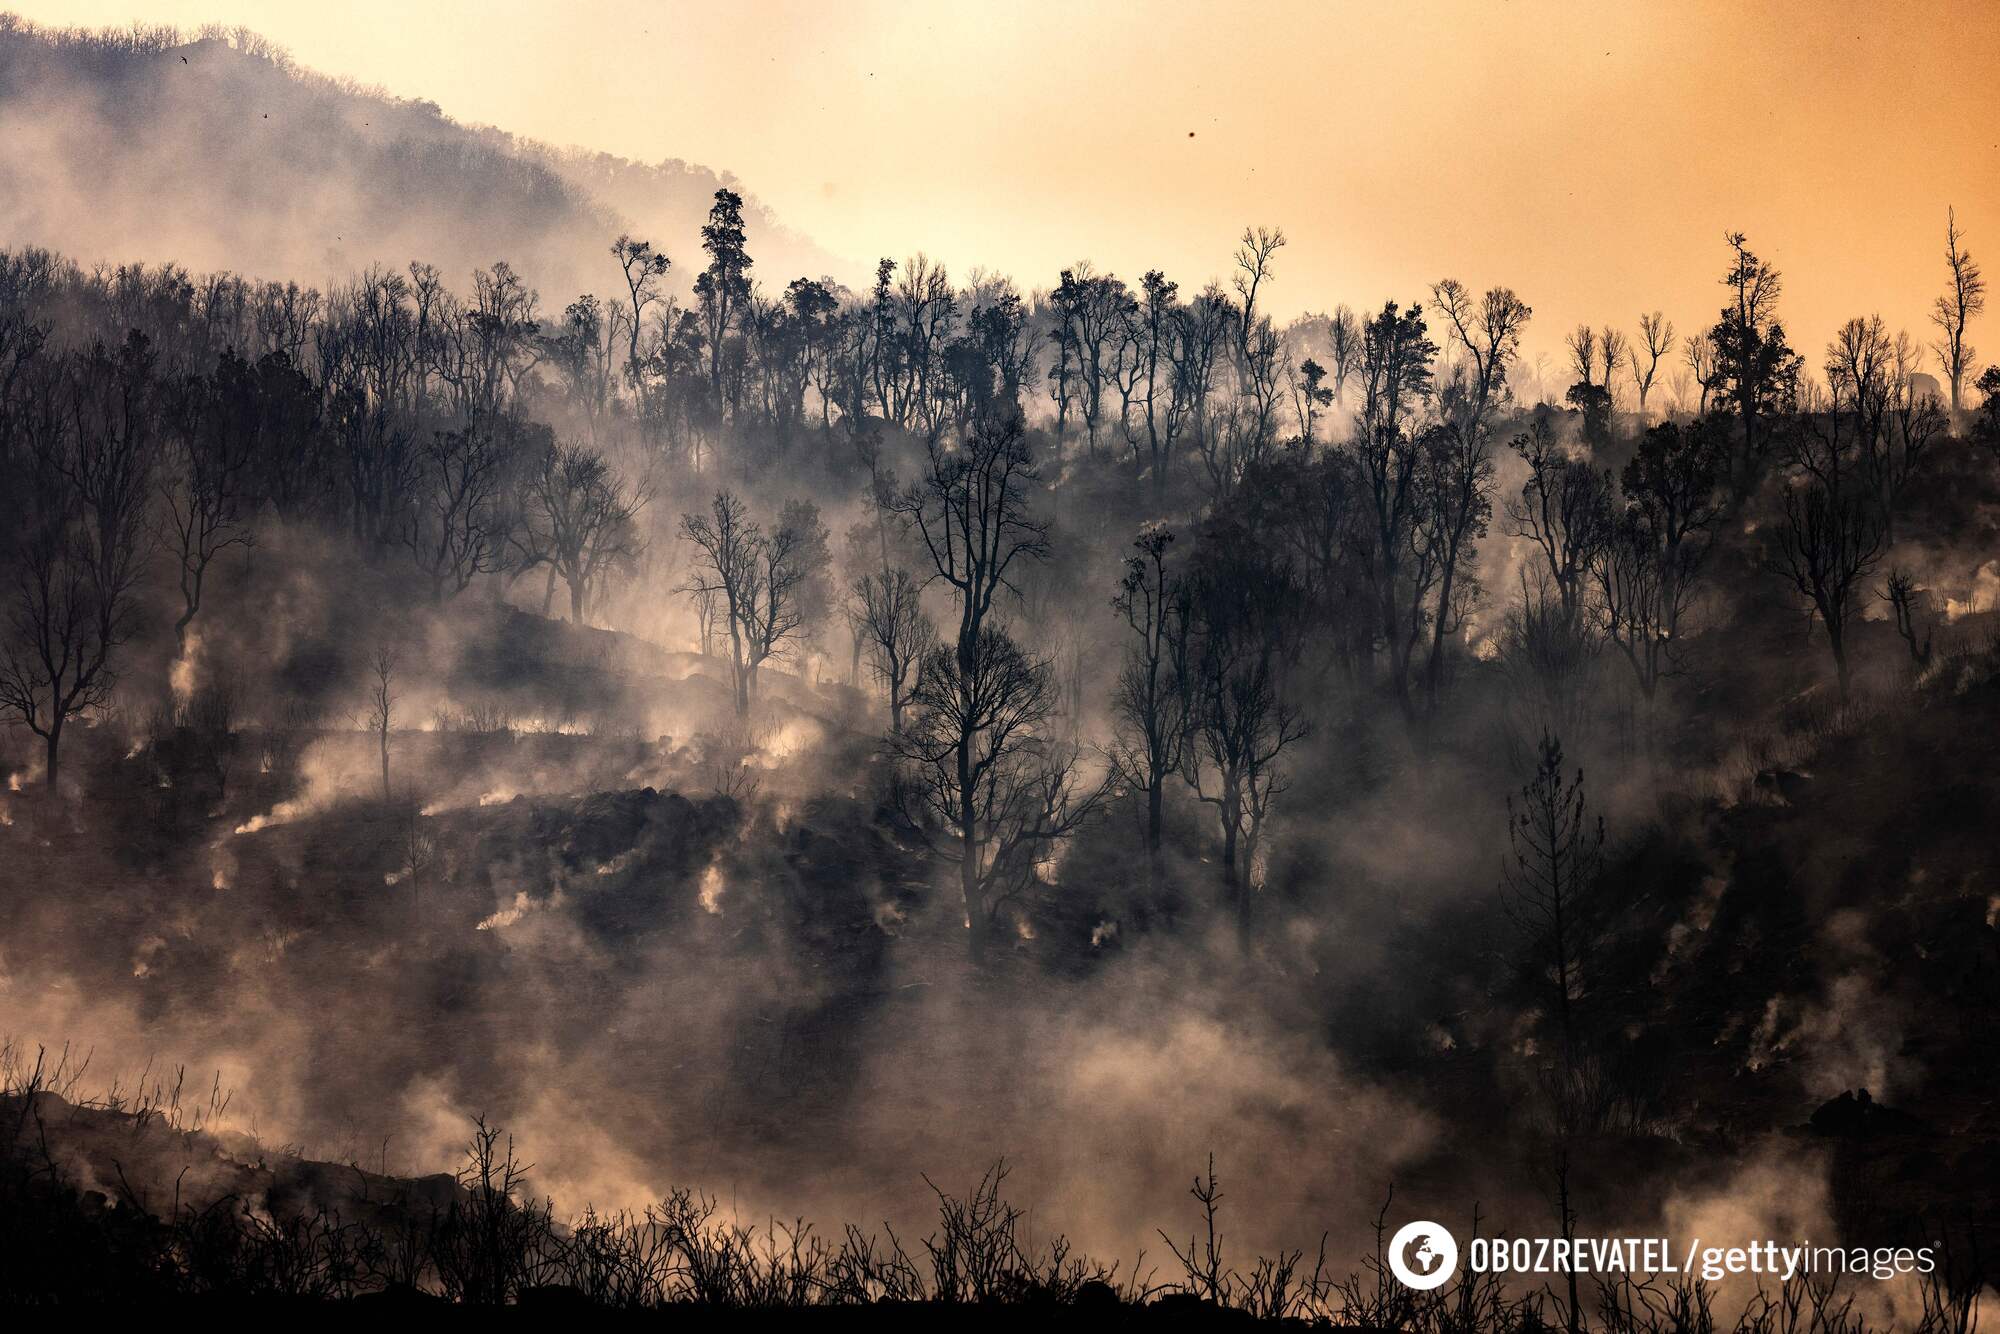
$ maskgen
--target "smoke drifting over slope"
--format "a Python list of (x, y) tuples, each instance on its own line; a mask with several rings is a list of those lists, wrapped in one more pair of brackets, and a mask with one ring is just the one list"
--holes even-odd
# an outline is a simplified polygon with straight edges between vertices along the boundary
[[(1269, 315), (1287, 238), (1247, 227), (1222, 281), (949, 272), (917, 254), (853, 291), (816, 282), (826, 262), (717, 177), (547, 150), (297, 73), (251, 40), (58, 37), (0, 29), (0, 307), (0, 573), (9, 602), (0, 635), (0, 1035), (91, 1050), (105, 1083), (154, 1060), (219, 1075), (231, 1156), (271, 1150), (416, 1177), (449, 1169), (476, 1115), (510, 1130), (561, 1209), (636, 1209), (678, 1185), (718, 1191), (730, 1216), (912, 1221), (1003, 1158), (1033, 1227), (1126, 1262), (1194, 1217), (1186, 1183), (1214, 1161), (1237, 1254), (1300, 1246), (1366, 1256), (1379, 1208), (1519, 1235), (1814, 1228), (1874, 1246), (2000, 1225), (1987, 1180), (2000, 1140), (1989, 1007), (2000, 1000), (1990, 856), (2000, 783), (1981, 748), (2000, 714), (1989, 554), (2000, 542), (2000, 377), (1962, 359), (1949, 408), (1911, 342), (1858, 319), (1817, 379), (1777, 318), (1778, 273), (1734, 233), (1715, 253), (1727, 287), (1677, 294), (1698, 386), (1645, 401), (1622, 342), (1577, 329), (1572, 383), (1532, 389), (1518, 361), (1529, 301), (1450, 280), (1281, 328)], [(81, 1188), (109, 1193), (99, 1154), (75, 1149)], [(538, 308), (529, 290), (611, 296)]]
[[(431, 103), (398, 99), (302, 70), (282, 52), (242, 32), (186, 38), (169, 30), (144, 30), (109, 41), (51, 37), (8, 16), (0, 27), (0, 238), (10, 245), (43, 245), (104, 262), (177, 262), (195, 271), (228, 271), (326, 286), (377, 264), (397, 269), (416, 258), (458, 278), (503, 258), (530, 274), (557, 306), (586, 291), (606, 291), (604, 249), (619, 232), (688, 238), (696, 232), (714, 191), (734, 179), (677, 160), (647, 167), (594, 152), (539, 145), (496, 130), (458, 125)], [(852, 268), (757, 213), (770, 259), (786, 272), (828, 273)]]

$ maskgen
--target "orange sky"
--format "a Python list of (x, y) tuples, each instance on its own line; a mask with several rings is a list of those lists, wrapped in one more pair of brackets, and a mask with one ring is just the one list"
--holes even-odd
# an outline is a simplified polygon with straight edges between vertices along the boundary
[[(1080, 256), (1130, 276), (1157, 265), (1189, 287), (1224, 271), (1235, 235), (1251, 221), (1286, 228), (1272, 308), (1280, 313), (1417, 296), (1437, 277), (1514, 286), (1536, 309), (1528, 351), (1559, 359), (1561, 334), (1581, 320), (1633, 329), (1639, 311), (1662, 307), (1684, 332), (1715, 316), (1726, 229), (1738, 228), (1787, 275), (1783, 314), (1812, 366), (1841, 318), (1870, 311), (1929, 340), (1924, 314), (1941, 281), (1944, 208), (1955, 203), (1972, 248), (2000, 282), (2000, 3), (1569, 3), (1564, 0), (1408, 0), (1404, 3), (1154, 3), (1012, 0), (1008, 3), (570, 3), (217, 0), (26, 0), (15, 7), (37, 23), (220, 22), (253, 26), (311, 67), (436, 101), (453, 117), (651, 161), (675, 156), (730, 170), (792, 225), (864, 269), (873, 256), (926, 249), (960, 271), (981, 264), (1040, 287)], [(1975, 325), (1975, 341), (2000, 357), (2000, 333)], [(678, 254), (694, 238), (659, 238)]]

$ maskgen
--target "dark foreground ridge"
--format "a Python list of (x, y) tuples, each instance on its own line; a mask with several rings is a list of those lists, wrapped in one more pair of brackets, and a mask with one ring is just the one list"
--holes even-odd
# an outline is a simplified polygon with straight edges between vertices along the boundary
[[(523, 1313), (664, 1311), (706, 1324), (781, 1313), (815, 1328), (1018, 1325), (1023, 1319), (1066, 1327), (1257, 1326), (1434, 1331), (1523, 1331), (1565, 1328), (1564, 1307), (1548, 1289), (1510, 1291), (1492, 1277), (1464, 1273), (1433, 1293), (1407, 1291), (1389, 1272), (1383, 1250), (1390, 1207), (1375, 1220), (1376, 1249), (1344, 1275), (1325, 1245), (1238, 1261), (1227, 1248), (1214, 1166), (1191, 1189), (1199, 1213), (1184, 1244), (1162, 1230), (1166, 1265), (1125, 1267), (1074, 1254), (1064, 1237), (1032, 1241), (1024, 1213), (1005, 1199), (1006, 1163), (996, 1163), (962, 1196), (935, 1186), (937, 1223), (918, 1243), (851, 1224), (827, 1235), (805, 1220), (743, 1224), (699, 1191), (677, 1190), (639, 1212), (558, 1218), (549, 1202), (536, 1203), (511, 1136), (477, 1119), (459, 1172), (406, 1179), (285, 1154), (267, 1155), (253, 1139), (197, 1128), (221, 1106), (184, 1106), (180, 1089), (114, 1106), (72, 1100), (51, 1088), (46, 1053), (29, 1070), (10, 1058), (0, 1098), (0, 1302), (10, 1306), (125, 1304), (425, 1310), (513, 1308)], [(1977, 1326), (1982, 1279), (1975, 1247), (1922, 1281), (1915, 1318), (1873, 1323), (1852, 1283), (1799, 1281), (1754, 1295), (1733, 1322), (1712, 1286), (1678, 1275), (1639, 1281), (1599, 1278), (1588, 1328), (1637, 1332), (1731, 1329), (1748, 1334), (1861, 1334), (1876, 1327), (1967, 1334)]]

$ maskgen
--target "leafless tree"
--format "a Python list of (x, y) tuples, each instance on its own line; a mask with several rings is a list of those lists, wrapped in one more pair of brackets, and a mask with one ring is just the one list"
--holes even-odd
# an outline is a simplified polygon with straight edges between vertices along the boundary
[(1083, 782), (1078, 743), (1058, 724), (1053, 676), (1049, 663), (1030, 657), (1002, 629), (982, 625), (970, 644), (939, 645), (924, 658), (912, 700), (913, 716), (908, 726), (890, 739), (903, 781), (927, 827), (944, 831), (944, 855), (957, 864), (971, 956), (976, 963), (985, 957), (998, 913), (1033, 889), (1051, 852), (1090, 816), (1104, 789)]
[(1422, 606), (1433, 571), (1416, 560), (1413, 546), (1423, 507), (1422, 477), (1425, 460), (1422, 443), (1405, 432), (1405, 422), (1430, 395), (1436, 346), (1430, 341), (1418, 306), (1403, 312), (1392, 302), (1364, 326), (1361, 371), (1362, 406), (1353, 444), (1369, 519), (1368, 574), (1378, 615), (1379, 632), (1388, 654), (1391, 689), (1407, 722), (1414, 726), (1417, 716), (1409, 667), (1422, 628), (1412, 609)]
[(1196, 368), (1202, 364), (1199, 347), (1183, 351), (1184, 317), (1176, 285), (1155, 269), (1144, 276), (1140, 298), (1126, 310), (1121, 349), (1128, 375), (1122, 424), (1136, 469), (1150, 464), (1156, 498), (1165, 494), (1168, 470), (1194, 407), (1190, 393)]
[(1890, 396), (1891, 343), (1880, 315), (1847, 319), (1827, 346), (1825, 370), (1830, 398), (1827, 410), (1847, 414), (1859, 435), (1857, 447), (1866, 452), (1881, 431)]
[(185, 657), (189, 627), (201, 608), (207, 572), (221, 552), (233, 546), (250, 547), (252, 536), (244, 506), (247, 476), (260, 433), (237, 407), (237, 399), (223, 387), (250, 375), (249, 367), (227, 352), (213, 382), (191, 377), (174, 397), (160, 490), (162, 502), (161, 542), (175, 562), (183, 607), (175, 623), (177, 650)]
[(619, 262), (628, 293), (629, 313), (621, 314), (627, 338), (626, 375), (635, 392), (640, 395), (643, 416), (645, 380), (641, 350), (646, 310), (663, 299), (660, 289), (665, 276), (671, 268), (671, 260), (664, 252), (656, 251), (649, 242), (634, 239), (627, 234), (620, 236), (611, 246), (611, 254)]
[(154, 450), (150, 352), (139, 339), (113, 355), (100, 346), (73, 359), (75, 364), (41, 367), (10, 413), (18, 458), (4, 646), (0, 644), (0, 708), (44, 741), (46, 789), (58, 792), (61, 742), (68, 722), (106, 704), (118, 678), (112, 656), (128, 635), (139, 573), (142, 513)]
[(1169, 569), (1169, 553), (1175, 534), (1162, 523), (1147, 523), (1136, 538), (1111, 605), (1133, 632), (1113, 695), (1115, 737), (1112, 754), (1115, 772), (1123, 781), (1147, 794), (1146, 836), (1152, 885), (1158, 887), (1164, 824), (1164, 796), (1167, 783), (1182, 771), (1189, 731), (1192, 683), (1185, 679), (1191, 611), (1189, 586), (1183, 577)]
[(887, 500), (889, 510), (905, 519), (932, 563), (931, 577), (952, 589), (959, 613), (956, 634), (924, 658), (914, 695), (915, 719), (893, 742), (895, 754), (929, 815), (945, 829), (957, 862), (973, 957), (982, 957), (994, 913), (1002, 902), (1027, 889), (1032, 858), (1083, 820), (1102, 791), (1079, 786), (1076, 745), (1057, 730), (1052, 672), (991, 623), (1000, 592), (1020, 593), (1014, 578), (1017, 565), (1048, 558), (1047, 526), (1031, 513), (1030, 496), (1038, 474), (1017, 412), (978, 418), (963, 439), (948, 447), (933, 441), (921, 479)]
[(1509, 288), (1494, 287), (1475, 305), (1468, 290), (1455, 279), (1446, 279), (1432, 286), (1433, 298), (1449, 323), (1453, 336), (1471, 364), (1467, 382), (1458, 400), (1460, 425), (1469, 436), (1484, 429), (1490, 412), (1507, 398), (1509, 368), (1517, 356), (1523, 328), (1532, 315), (1532, 309)]
[(1337, 307), (1328, 324), (1329, 386), (1333, 404), (1337, 406), (1343, 397), (1345, 386), (1356, 371), (1361, 357), (1362, 339), (1360, 321), (1351, 309), (1343, 305)]
[(1598, 884), (1604, 837), (1603, 821), (1590, 818), (1580, 769), (1566, 781), (1561, 740), (1545, 733), (1542, 738), (1535, 777), (1522, 790), (1518, 806), (1510, 797), (1510, 853), (1503, 865), (1503, 882), (1509, 894), (1509, 912), (1528, 934), (1541, 963), (1535, 972), (1550, 983), (1550, 998), (1566, 1060), (1575, 1047), (1575, 1002), (1587, 979), (1588, 934), (1584, 907)]
[(789, 505), (770, 534), (749, 519), (745, 504), (729, 491), (716, 494), (708, 513), (683, 514), (680, 532), (699, 552), (699, 563), (682, 590), (719, 613), (730, 634), (733, 695), (738, 718), (747, 717), (754, 696), (759, 670), (766, 661), (789, 652), (804, 638), (815, 607), (814, 583), (823, 579), (827, 560), (826, 530), (809, 502)]
[(921, 582), (901, 567), (881, 572), (865, 572), (852, 582), (852, 610), (859, 642), (865, 648), (873, 675), (887, 693), (891, 734), (900, 733), (919, 664), (935, 645), (937, 633), (921, 608)]
[(635, 561), (643, 548), (634, 521), (649, 499), (643, 492), (632, 493), (600, 454), (584, 446), (559, 444), (546, 450), (530, 478), (527, 522), (533, 530), (533, 550), (551, 566), (551, 578), (561, 577), (569, 590), (571, 622), (583, 625), (593, 594), (610, 573)]
[(370, 662), (370, 676), (366, 704), (366, 720), (368, 728), (377, 737), (383, 802), (391, 800), (390, 754), (390, 735), (394, 725), (395, 709), (398, 699), (394, 684), (399, 657), (388, 645), (377, 646)]
[(1189, 642), (1179, 671), (1187, 696), (1189, 738), (1183, 747), (1182, 774), (1199, 799), (1216, 807), (1222, 842), (1222, 892), (1225, 904), (1235, 911), (1240, 937), (1248, 941), (1259, 844), (1274, 801), (1289, 785), (1284, 753), (1310, 734), (1310, 725), (1285, 694), (1283, 675), (1301, 599), (1287, 563), (1257, 548), (1243, 533), (1208, 541), (1191, 576)]
[[(1587, 325), (1579, 325), (1566, 339), (1574, 381), (1565, 392), (1564, 399), (1581, 413), (1583, 439), (1594, 452), (1609, 445), (1615, 401), (1611, 380), (1623, 357), (1624, 345), (1622, 335), (1608, 329), (1601, 333)], [(1597, 361), (1602, 356), (1602, 369)]]
[[(1176, 312), (1177, 333), (1171, 344), (1171, 417), (1179, 423), (1178, 433), (1202, 460), (1212, 497), (1227, 496), (1246, 469), (1265, 456), (1275, 442), (1282, 389), (1281, 362), (1282, 341), (1266, 319), (1239, 344), (1236, 334), (1239, 311), (1218, 285), (1211, 283)], [(1218, 378), (1231, 362), (1237, 369), (1236, 393), (1217, 395)], [(1169, 473), (1157, 466), (1153, 473), (1155, 504), (1164, 503)], [(1222, 399), (1222, 412), (1215, 412), (1216, 398)]]
[[(544, 353), (536, 312), (538, 296), (508, 264), (501, 262), (473, 274), (473, 304), (468, 308), (446, 298), (435, 276), (418, 270), (411, 287), (416, 294), (416, 344), (422, 373), (435, 377), (441, 397), (459, 421), (490, 419), (516, 394), (522, 376), (541, 360)], [(419, 382), (419, 412), (425, 405), (427, 386)]]
[(1081, 405), (1089, 451), (1094, 458), (1098, 452), (1105, 402), (1105, 390), (1113, 375), (1112, 363), (1120, 335), (1135, 302), (1123, 281), (1111, 275), (1090, 275), (1080, 268), (1082, 289), (1076, 311), (1075, 342), (1080, 365)]
[(429, 580), (434, 601), (463, 592), (477, 575), (500, 569), (506, 544), (505, 517), (500, 495), (506, 457), (492, 425), (481, 418), (461, 430), (436, 431), (424, 453), (418, 493), (406, 521), (405, 539), (418, 567)]
[[(1672, 323), (1658, 310), (1639, 316), (1640, 339), (1628, 352), (1628, 361), (1637, 392), (1638, 410), (1642, 419), (1647, 416), (1649, 397), (1656, 381), (1661, 361), (1673, 349), (1675, 329)], [(1641, 351), (1646, 360), (1641, 364)]]
[(402, 529), (398, 520), (416, 475), (419, 455), (413, 423), (420, 407), (425, 359), (419, 336), (418, 306), (410, 281), (401, 275), (372, 269), (349, 287), (335, 293), (316, 335), (317, 359), (326, 390), (326, 421), (335, 440), (344, 475), (348, 516), (357, 539), (370, 548), (395, 542)]
[(1601, 333), (1599, 345), (1601, 361), (1597, 383), (1604, 389), (1610, 401), (1615, 405), (1616, 397), (1614, 378), (1617, 372), (1628, 363), (1630, 347), (1628, 338), (1623, 332), (1607, 326)]
[(946, 267), (920, 253), (903, 262), (892, 284), (890, 278), (898, 266), (885, 260), (879, 271), (875, 311), (882, 351), (876, 358), (877, 398), (886, 417), (893, 423), (934, 443), (950, 421), (950, 396), (945, 389), (945, 363), (959, 307)]
[[(1546, 1077), (1555, 1150), (1555, 1202), (1564, 1238), (1573, 1238), (1576, 1218), (1570, 1192), (1570, 1162), (1574, 1138), (1586, 1128), (1585, 1081), (1579, 1077), (1583, 1060), (1575, 1016), (1577, 999), (1588, 985), (1595, 951), (1589, 904), (1599, 885), (1604, 837), (1603, 819), (1590, 820), (1580, 770), (1565, 784), (1561, 741), (1544, 733), (1535, 778), (1522, 789), (1520, 806), (1509, 800), (1510, 854), (1502, 869), (1508, 909), (1525, 938), (1536, 974), (1550, 985), (1559, 1041), (1555, 1066)], [(1567, 1328), (1574, 1334), (1582, 1328), (1576, 1277), (1573, 1268), (1568, 1275)]]
[(1674, 668), (1718, 513), (1716, 484), (1724, 453), (1713, 425), (1701, 420), (1684, 427), (1674, 422), (1659, 423), (1644, 433), (1621, 478), (1623, 506), (1596, 563), (1595, 574), (1604, 633), (1628, 660), (1648, 713), (1646, 737), (1650, 745), (1650, 712), (1660, 681)]
[(1841, 415), (1844, 435), (1851, 441), (1859, 476), (1855, 479), (1873, 498), (1886, 547), (1894, 544), (1896, 509), (1906, 485), (1921, 465), (1931, 442), (1947, 428), (1943, 408), (1927, 395), (1919, 396), (1912, 385), (1920, 355), (1913, 340), (1900, 332), (1892, 340), (1879, 316), (1846, 320), (1827, 350), (1828, 413)]
[(1919, 593), (1912, 576), (1906, 571), (1898, 569), (1890, 571), (1882, 596), (1892, 607), (1898, 632), (1908, 648), (1914, 668), (1920, 673), (1928, 667), (1932, 657), (1932, 635), (1928, 626), (1924, 628), (1920, 639), (1916, 618)]
[(1918, 392), (1914, 384), (1920, 357), (1913, 339), (1900, 331), (1892, 344), (1886, 421), (1871, 453), (1864, 462), (1884, 525), (1885, 546), (1895, 545), (1896, 517), (1907, 485), (1924, 464), (1932, 444), (1946, 433), (1950, 424), (1943, 407), (1932, 394)]
[(1711, 333), (1703, 332), (1685, 337), (1683, 345), (1686, 366), (1699, 390), (1697, 415), (1704, 416), (1708, 413), (1711, 399), (1722, 383), (1714, 341)]
[[(1257, 301), (1272, 278), (1275, 253), (1288, 242), (1281, 228), (1245, 228), (1234, 256), (1235, 271), (1230, 279), (1237, 298), (1233, 314), (1238, 398), (1245, 409), (1239, 433), (1246, 437), (1247, 447), (1235, 451), (1241, 458), (1263, 449), (1274, 433), (1285, 365), (1282, 340), (1269, 316), (1259, 311)], [(1240, 477), (1240, 466), (1225, 473)]]
[(1282, 228), (1246, 227), (1240, 238), (1233, 260), (1236, 271), (1231, 279), (1239, 301), (1237, 329), (1240, 353), (1244, 350), (1258, 320), (1257, 299), (1264, 285), (1271, 279), (1275, 253), (1288, 243)]
[(1426, 730), (1436, 717), (1443, 698), (1448, 643), (1463, 627), (1465, 615), (1478, 590), (1472, 572), (1476, 543), (1486, 535), (1491, 514), (1494, 473), (1489, 434), (1483, 423), (1469, 426), (1462, 419), (1442, 421), (1424, 432), (1420, 440), (1419, 507), (1414, 533), (1411, 588), (1414, 598), (1406, 616), (1413, 632), (1428, 626), (1430, 640), (1423, 669), (1423, 710)]
[(1576, 380), (1586, 385), (1594, 384), (1598, 351), (1598, 334), (1592, 326), (1580, 324), (1565, 337), (1565, 347), (1569, 355), (1571, 371)]
[(953, 445), (931, 444), (922, 478), (902, 491), (884, 497), (886, 511), (906, 521), (932, 564), (929, 580), (941, 581), (952, 589), (960, 611), (955, 643), (967, 652), (990, 616), (1001, 591), (1020, 592), (1013, 579), (1017, 563), (1046, 561), (1050, 551), (1047, 524), (1033, 515), (1030, 499), (1039, 475), (1018, 413), (1005, 413), (977, 421), (964, 441)]
[(1847, 637), (1865, 580), (1878, 561), (1884, 546), (1884, 527), (1876, 503), (1858, 474), (1853, 424), (1839, 410), (1814, 410), (1814, 405), (1801, 412), (1790, 434), (1790, 464), (1782, 498), (1783, 522), (1775, 527), (1768, 562), (1774, 571), (1791, 583), (1823, 626), (1835, 662), (1840, 699), (1847, 699), (1851, 675)]
[(1962, 409), (1962, 386), (1976, 365), (1976, 353), (1965, 337), (1970, 320), (1985, 311), (1985, 286), (1980, 268), (1964, 247), (1963, 238), (1956, 224), (1955, 209), (1948, 209), (1946, 258), (1951, 280), (1945, 293), (1936, 298), (1931, 317), (1940, 334), (1933, 346), (1949, 384), (1950, 409), (1955, 417)]
[(769, 535), (760, 543), (756, 595), (738, 605), (743, 619), (748, 694), (754, 695), (760, 669), (765, 662), (790, 655), (810, 643), (828, 610), (829, 594), (826, 585), (829, 556), (827, 531), (813, 502), (800, 500), (786, 503)]
[(1570, 456), (1558, 443), (1551, 418), (1538, 413), (1528, 431), (1516, 437), (1512, 447), (1530, 471), (1519, 495), (1509, 500), (1506, 510), (1510, 535), (1532, 541), (1563, 612), (1580, 624), (1591, 573), (1613, 533), (1610, 478), (1588, 461)]
[(721, 492), (713, 499), (710, 515), (691, 513), (682, 515), (681, 534), (698, 549), (700, 563), (682, 589), (695, 599), (704, 614), (704, 653), (709, 636), (708, 620), (718, 611), (729, 633), (731, 648), (732, 691), (738, 718), (748, 715), (749, 685), (744, 627), (747, 620), (762, 618), (747, 610), (747, 604), (759, 594), (758, 572), (764, 541), (760, 528), (750, 520), (743, 502), (731, 493)]

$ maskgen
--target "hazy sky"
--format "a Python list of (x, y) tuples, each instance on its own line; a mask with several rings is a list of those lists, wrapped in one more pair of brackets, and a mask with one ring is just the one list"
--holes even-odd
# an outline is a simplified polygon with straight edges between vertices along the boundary
[[(1562, 333), (1580, 321), (1634, 327), (1639, 311), (1662, 307), (1683, 331), (1714, 318), (1727, 229), (1742, 229), (1787, 275), (1784, 315), (1813, 366), (1839, 319), (1872, 311), (1929, 338), (1923, 315), (1941, 279), (1945, 206), (1955, 204), (1974, 251), (2000, 281), (2000, 3), (1577, 3), (1519, 0), (1219, 4), (1012, 0), (1008, 3), (569, 3), (219, 0), (15, 0), (20, 12), (40, 23), (215, 22), (252, 26), (314, 68), (438, 102), (450, 116), (645, 160), (678, 157), (732, 171), (788, 222), (864, 271), (874, 256), (926, 249), (960, 271), (981, 264), (1040, 287), (1081, 256), (1130, 276), (1158, 266), (1190, 288), (1225, 272), (1234, 238), (1248, 222), (1282, 225), (1290, 237), (1271, 298), (1280, 313), (1417, 296), (1437, 277), (1513, 286), (1536, 309), (1531, 349), (1557, 354)], [(1975, 327), (1977, 343), (2000, 355), (2000, 332)], [(695, 249), (692, 237), (660, 238), (675, 255)]]

